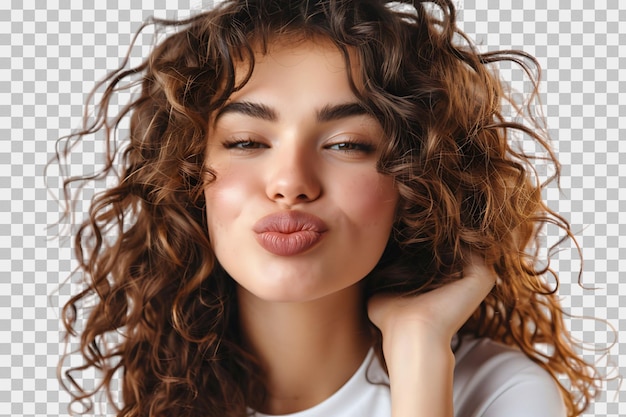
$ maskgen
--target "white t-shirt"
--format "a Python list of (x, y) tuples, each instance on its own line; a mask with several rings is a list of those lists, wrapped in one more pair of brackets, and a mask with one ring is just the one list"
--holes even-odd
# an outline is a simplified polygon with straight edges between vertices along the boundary
[[(455, 353), (454, 388), (453, 396), (455, 417), (566, 417), (566, 410), (561, 396), (555, 382), (546, 371), (519, 351), (487, 339), (465, 339)], [(310, 409), (281, 416), (284, 417), (390, 417), (391, 411), (389, 385), (389, 380), (373, 350), (370, 350), (363, 363), (352, 377), (332, 396)], [(254, 417), (272, 417), (257, 412)]]

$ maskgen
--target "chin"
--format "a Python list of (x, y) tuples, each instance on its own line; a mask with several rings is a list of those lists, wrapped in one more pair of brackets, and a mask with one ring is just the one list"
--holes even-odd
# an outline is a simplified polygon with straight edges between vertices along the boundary
[(266, 302), (281, 303), (302, 303), (312, 301), (323, 297), (329, 293), (322, 291), (308, 288), (304, 288), (300, 285), (294, 285), (293, 283), (289, 285), (267, 285), (262, 288), (246, 287), (239, 285), (239, 292), (243, 292), (250, 296)]
[(335, 280), (321, 279), (318, 277), (308, 277), (304, 274), (298, 274), (297, 276), (291, 275), (280, 278), (275, 278), (271, 280), (259, 280), (248, 284), (238, 281), (239, 295), (251, 296), (258, 300), (266, 302), (281, 303), (304, 303), (322, 300), (323, 298), (343, 297), (354, 290), (360, 291), (358, 284), (363, 280), (357, 277), (341, 282)]

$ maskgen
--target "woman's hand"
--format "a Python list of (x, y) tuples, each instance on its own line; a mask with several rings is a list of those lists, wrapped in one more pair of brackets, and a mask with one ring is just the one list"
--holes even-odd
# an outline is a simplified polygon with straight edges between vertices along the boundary
[(393, 417), (416, 416), (445, 417), (452, 416), (452, 378), (454, 367), (454, 357), (450, 347), (451, 339), (476, 309), (491, 290), (496, 281), (495, 271), (485, 265), (483, 259), (477, 256), (472, 256), (470, 263), (465, 267), (462, 278), (426, 293), (411, 297), (391, 295), (379, 295), (372, 298), (368, 305), (369, 318), (381, 331), (383, 338), (383, 350), (390, 378)]
[(411, 297), (392, 295), (379, 295), (372, 297), (368, 305), (368, 312), (370, 320), (380, 329), (383, 335), (383, 340), (397, 332), (403, 332), (413, 329), (420, 332), (428, 332), (432, 337), (437, 337), (448, 343), (488, 294), (494, 285), (496, 280), (495, 272), (490, 268), (486, 266), (482, 258), (473, 255), (470, 262), (464, 269), (463, 278), (426, 293)]

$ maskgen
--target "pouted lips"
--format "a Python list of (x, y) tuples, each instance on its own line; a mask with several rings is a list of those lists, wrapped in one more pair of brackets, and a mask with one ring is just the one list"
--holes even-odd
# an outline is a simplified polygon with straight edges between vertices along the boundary
[(253, 230), (256, 234), (257, 240), (262, 247), (269, 252), (281, 256), (291, 256), (299, 254), (309, 249), (315, 245), (322, 239), (323, 235), (327, 230), (326, 224), (318, 217), (307, 213), (296, 211), (283, 211), (285, 212), (274, 213), (264, 217), (255, 223)]

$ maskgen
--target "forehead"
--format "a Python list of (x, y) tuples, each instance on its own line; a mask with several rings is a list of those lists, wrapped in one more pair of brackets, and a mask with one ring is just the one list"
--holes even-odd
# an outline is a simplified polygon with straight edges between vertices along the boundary
[[(357, 60), (353, 50), (347, 49), (345, 53), (329, 39), (319, 36), (296, 35), (293, 39), (285, 36), (278, 37), (263, 44), (259, 41), (252, 42), (252, 59), (246, 58), (235, 61), (235, 85), (239, 87), (231, 94), (230, 101), (245, 92), (258, 89), (264, 86), (270, 87), (287, 83), (297, 83), (292, 87), (300, 87), (310, 84), (323, 84), (340, 90), (351, 89), (349, 80), (358, 78), (355, 71)], [(320, 95), (325, 90), (321, 88)]]

